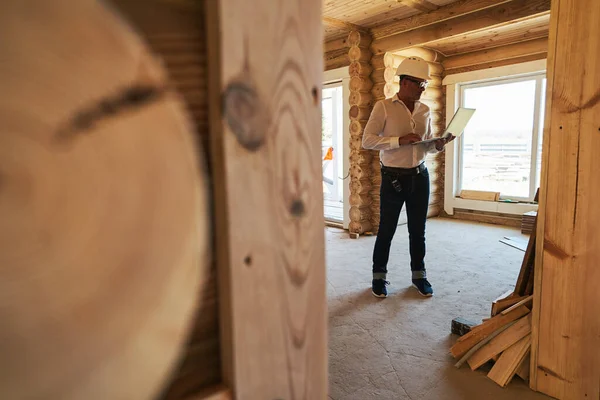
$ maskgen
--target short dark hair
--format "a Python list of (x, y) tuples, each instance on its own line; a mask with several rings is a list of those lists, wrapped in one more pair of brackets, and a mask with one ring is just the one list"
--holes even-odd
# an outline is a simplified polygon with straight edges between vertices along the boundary
[(403, 79), (407, 77), (407, 75), (400, 75), (399, 77), (399, 81), (400, 83)]

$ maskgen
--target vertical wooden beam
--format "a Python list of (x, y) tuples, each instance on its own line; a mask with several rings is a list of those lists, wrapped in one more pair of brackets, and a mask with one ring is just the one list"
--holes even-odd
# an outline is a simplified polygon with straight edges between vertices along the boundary
[(206, 2), (209, 38), (210, 110), (213, 170), (216, 177), (215, 194), (217, 265), (219, 271), (224, 381), (231, 388), (236, 399), (325, 399), (327, 392), (327, 314), (325, 284), (323, 204), (321, 161), (321, 90), (323, 70), (321, 0), (289, 0), (275, 5), (269, 0), (220, 0)]
[(600, 171), (596, 153), (600, 144), (600, 27), (597, 22), (600, 18), (600, 3), (594, 0), (553, 0), (552, 4), (548, 68), (547, 115), (544, 140), (545, 156), (539, 218), (535, 292), (531, 380), (531, 387), (558, 399), (600, 398), (600, 315), (600, 295), (596, 287), (600, 279), (600, 210), (597, 206), (600, 189), (598, 178)]

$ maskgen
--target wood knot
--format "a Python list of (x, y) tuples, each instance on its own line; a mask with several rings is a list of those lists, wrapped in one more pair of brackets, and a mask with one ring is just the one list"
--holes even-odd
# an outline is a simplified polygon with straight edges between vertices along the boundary
[(223, 97), (223, 107), (224, 117), (229, 127), (235, 135), (239, 143), (245, 148), (250, 151), (257, 151), (263, 144), (265, 140), (265, 133), (269, 125), (269, 115), (266, 107), (261, 100), (254, 88), (243, 82), (232, 82), (226, 87)]
[(304, 204), (301, 200), (297, 199), (292, 202), (292, 203), (290, 207), (290, 213), (295, 217), (302, 217), (305, 213), (305, 206)]

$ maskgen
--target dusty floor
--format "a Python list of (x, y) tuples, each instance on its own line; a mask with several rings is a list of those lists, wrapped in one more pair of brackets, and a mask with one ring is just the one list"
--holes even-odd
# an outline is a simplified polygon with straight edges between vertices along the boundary
[(331, 228), (326, 229), (328, 276), (329, 315), (329, 361), (330, 399), (338, 400), (403, 399), (415, 400), (428, 399), (452, 400), (457, 399), (549, 399), (532, 391), (518, 376), (504, 390), (488, 379), (482, 369), (472, 372), (466, 365), (458, 371), (453, 365), (455, 361), (447, 351), (457, 338), (450, 334), (451, 319), (459, 316), (478, 322), (489, 315), (491, 301), (514, 286), (524, 252), (498, 242), (503, 236), (520, 236), (518, 229), (444, 219), (430, 219), (427, 226), (427, 271), (436, 295), (431, 298), (422, 298), (411, 285), (406, 226), (399, 226), (393, 243), (388, 270), (388, 299), (377, 299), (370, 294), (371, 258), (375, 237), (363, 237), (354, 241), (342, 230)]

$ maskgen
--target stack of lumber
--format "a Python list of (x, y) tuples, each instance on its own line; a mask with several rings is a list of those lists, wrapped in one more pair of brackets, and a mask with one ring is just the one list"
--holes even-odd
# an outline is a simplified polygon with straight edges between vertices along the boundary
[(505, 387), (512, 379), (516, 375), (527, 381), (529, 376), (531, 341), (531, 313), (532, 309), (536, 232), (536, 217), (534, 216), (533, 227), (516, 284), (514, 289), (501, 296), (492, 303), (491, 317), (485, 320), (479, 325), (472, 327), (469, 332), (460, 337), (451, 349), (451, 353), (458, 361), (455, 367), (460, 367), (466, 362), (473, 371), (490, 362), (494, 362), (493, 366), (487, 376), (499, 385)]
[(522, 219), (521, 228), (521, 232), (524, 234), (529, 234), (532, 232), (534, 225), (535, 220), (537, 215), (537, 211), (529, 211), (531, 212), (524, 213)]

